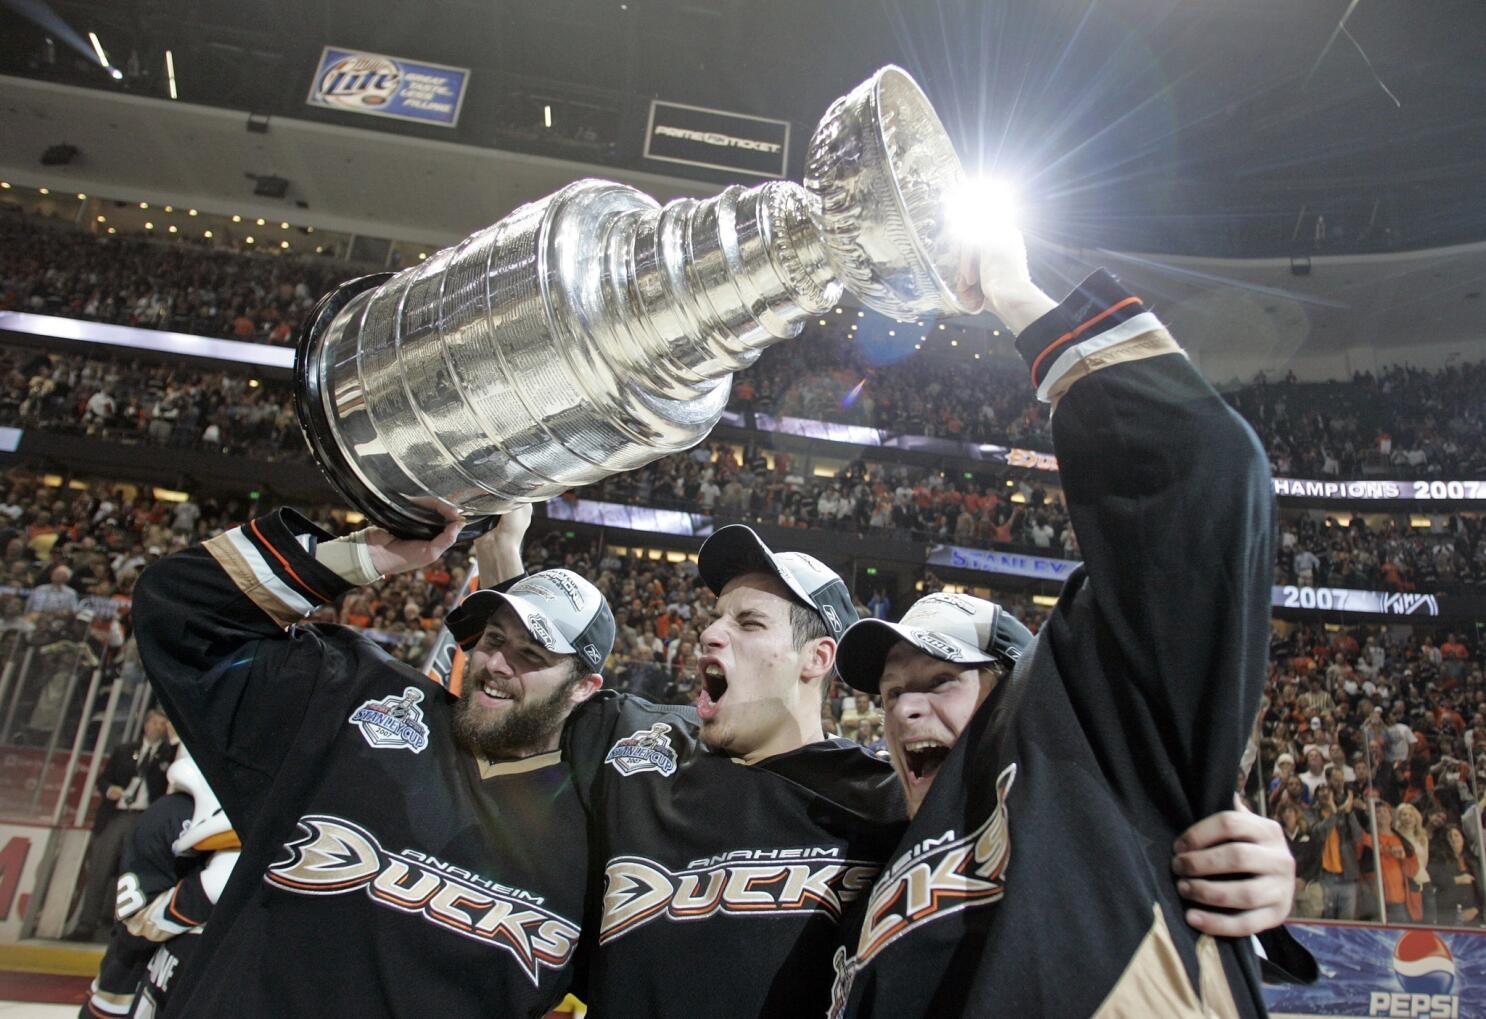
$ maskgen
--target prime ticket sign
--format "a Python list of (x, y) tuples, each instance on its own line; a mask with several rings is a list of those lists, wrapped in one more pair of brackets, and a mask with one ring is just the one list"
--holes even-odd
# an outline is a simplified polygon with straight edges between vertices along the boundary
[(456, 126), (470, 71), (466, 69), (411, 61), (396, 57), (326, 46), (323, 50), (307, 100), (309, 105), (356, 113), (451, 127)]

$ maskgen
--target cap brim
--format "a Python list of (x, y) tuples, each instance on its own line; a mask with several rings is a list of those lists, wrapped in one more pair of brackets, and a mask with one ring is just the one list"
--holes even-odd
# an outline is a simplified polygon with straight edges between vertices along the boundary
[[(559, 654), (574, 654), (578, 651), (562, 634), (553, 620), (534, 603), (523, 598), (489, 589), (483, 589), (469, 594), (446, 618), (446, 624), (462, 647), (467, 647), (477, 640), (501, 604), (510, 606), (521, 621), (528, 634), (551, 652)], [(533, 626), (533, 620), (548, 636), (547, 640)]]
[(893, 646), (901, 640), (933, 658), (964, 665), (978, 665), (999, 660), (998, 656), (944, 634), (874, 619), (865, 619), (851, 626), (840, 640), (837, 651), (836, 667), (843, 680), (854, 689), (874, 694), (878, 693), (885, 661)]
[(754, 531), (746, 525), (732, 524), (717, 530), (704, 543), (698, 554), (698, 572), (713, 594), (720, 595), (727, 584), (738, 577), (752, 573), (760, 573), (777, 576), (804, 605), (818, 611), (816, 602), (787, 569), (778, 563), (772, 551)]

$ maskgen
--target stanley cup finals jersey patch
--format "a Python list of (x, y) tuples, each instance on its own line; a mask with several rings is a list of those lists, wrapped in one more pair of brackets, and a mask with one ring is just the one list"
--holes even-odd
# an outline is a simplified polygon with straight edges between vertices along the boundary
[(354, 711), (348, 721), (359, 728), (367, 743), (374, 748), (404, 748), (420, 754), (428, 745), (429, 729), (423, 721), (423, 711), (416, 705), (423, 700), (423, 693), (414, 686), (407, 686), (400, 698), (387, 697), (379, 700), (369, 700)]
[(618, 739), (605, 758), (605, 763), (611, 763), (624, 777), (652, 770), (668, 777), (675, 772), (677, 765), (677, 755), (668, 738), (671, 728), (669, 724), (656, 722), (647, 730), (639, 730), (627, 737)]

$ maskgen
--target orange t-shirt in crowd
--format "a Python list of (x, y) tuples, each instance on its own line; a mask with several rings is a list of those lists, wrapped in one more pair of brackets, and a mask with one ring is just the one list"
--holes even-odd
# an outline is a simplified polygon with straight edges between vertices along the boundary
[[(1380, 835), (1380, 849), (1385, 901), (1391, 904), (1404, 904), (1407, 898), (1405, 879), (1417, 873), (1420, 865), (1416, 856), (1406, 854), (1402, 859), (1391, 856), (1391, 850), (1405, 848), (1402, 838), (1391, 830)], [(1372, 836), (1369, 831), (1363, 837), (1358, 846), (1359, 859), (1365, 872), (1370, 872), (1372, 857)]]

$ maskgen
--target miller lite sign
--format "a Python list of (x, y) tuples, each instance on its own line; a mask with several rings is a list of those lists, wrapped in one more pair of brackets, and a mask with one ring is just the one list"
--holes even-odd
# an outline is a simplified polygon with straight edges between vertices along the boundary
[(326, 46), (323, 50), (306, 100), (309, 105), (342, 111), (451, 127), (456, 125), (470, 71), (466, 69), (409, 61), (398, 57)]

